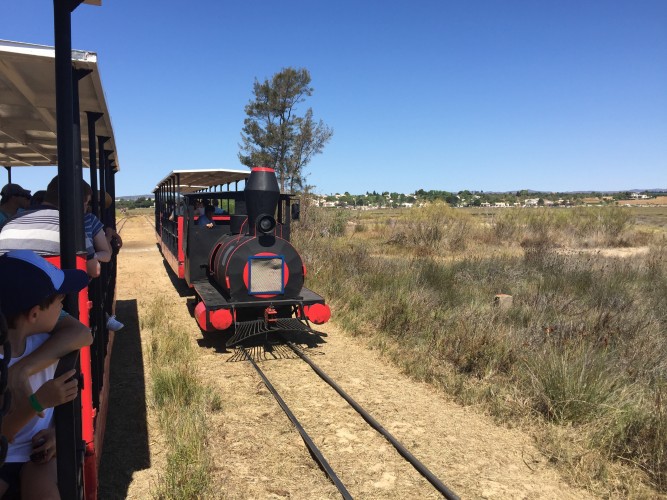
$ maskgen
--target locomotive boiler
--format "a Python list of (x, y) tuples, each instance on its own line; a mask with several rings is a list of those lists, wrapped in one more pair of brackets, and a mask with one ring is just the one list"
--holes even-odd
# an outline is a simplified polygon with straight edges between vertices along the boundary
[[(302, 331), (316, 333), (309, 323), (322, 324), (330, 319), (330, 311), (323, 298), (304, 286), (306, 268), (299, 254), (289, 241), (291, 222), (299, 217), (298, 205), (291, 195), (281, 194), (272, 168), (256, 167), (247, 175), (244, 191), (191, 192), (181, 195), (189, 208), (183, 216), (171, 217), (176, 239), (175, 255), (165, 255), (165, 244), (161, 245), (165, 258), (195, 291), (196, 303), (193, 314), (203, 332), (228, 332), (232, 335), (227, 344), (232, 345), (252, 336), (281, 331)], [(229, 212), (213, 216), (212, 224), (207, 226), (198, 224), (199, 216), (195, 208), (197, 203), (227, 205)], [(168, 231), (157, 240), (167, 241), (169, 235)], [(156, 191), (156, 206), (160, 203)]]

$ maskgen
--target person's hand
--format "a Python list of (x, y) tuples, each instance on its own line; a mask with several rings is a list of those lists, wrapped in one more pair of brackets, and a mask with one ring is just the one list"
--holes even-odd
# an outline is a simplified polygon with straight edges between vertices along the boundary
[(32, 452), (30, 457), (32, 462), (40, 464), (47, 463), (56, 456), (56, 443), (55, 428), (48, 428), (38, 431), (32, 438)]
[(206, 224), (207, 229), (208, 228), (212, 228), (214, 227), (214, 223), (211, 222), (211, 223)]
[(78, 380), (75, 378), (76, 370), (69, 370), (59, 377), (48, 381), (41, 386), (35, 393), (35, 397), (43, 408), (51, 408), (65, 403), (74, 400), (78, 393)]
[[(123, 247), (123, 242), (121, 236), (117, 232), (117, 231), (110, 227), (106, 227), (105, 230), (105, 235), (109, 243), (113, 249), (119, 250)], [(173, 212), (169, 220), (174, 220), (174, 216)]]

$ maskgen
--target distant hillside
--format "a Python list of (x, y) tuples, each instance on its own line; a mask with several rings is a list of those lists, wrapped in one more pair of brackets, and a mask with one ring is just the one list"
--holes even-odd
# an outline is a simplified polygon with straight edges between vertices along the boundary
[[(568, 191), (559, 191), (557, 192), (562, 194), (599, 194), (603, 195), (619, 193), (667, 193), (667, 188), (653, 188), (649, 189), (633, 189), (608, 191), (590, 190)], [(555, 193), (558, 191), (547, 191), (543, 190), (523, 189), (524, 190), (500, 191), (486, 191), (485, 194), (496, 194), (500, 195), (505, 194), (512, 194), (522, 192), (526, 194), (534, 194)], [(154, 193), (149, 194), (118, 196), (116, 198), (117, 200), (134, 201), (141, 198), (154, 200)], [(481, 191), (470, 190), (471, 193), (481, 193)]]
[(117, 195), (116, 200), (129, 201), (135, 201), (140, 198), (149, 199), (153, 200), (154, 198), (154, 194), (150, 193), (152, 194), (135, 195), (123, 196), (118, 196)]
[[(590, 194), (611, 195), (619, 193), (667, 193), (667, 189), (663, 188), (653, 188), (649, 189), (638, 189), (616, 190), (607, 191), (593, 190), (562, 191), (537, 190), (526, 189), (498, 192), (500, 191), (484, 191), (488, 194), (511, 194), (516, 193), (531, 194), (558, 193), (566, 195), (569, 194), (575, 195), (584, 194)], [(477, 191), (469, 191), (472, 193), (480, 193)]]

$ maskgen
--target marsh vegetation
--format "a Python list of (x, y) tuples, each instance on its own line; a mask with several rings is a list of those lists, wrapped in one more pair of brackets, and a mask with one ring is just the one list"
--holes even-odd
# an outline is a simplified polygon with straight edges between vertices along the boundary
[[(356, 335), (365, 336), (411, 376), (435, 385), (464, 404), (480, 406), (506, 425), (530, 427), (545, 455), (570, 473), (571, 480), (603, 495), (650, 497), (667, 490), (667, 241), (664, 210), (609, 207), (565, 209), (508, 209), (495, 211), (463, 210), (435, 204), (420, 209), (364, 212), (307, 208), (294, 234), (295, 243), (308, 266), (308, 284), (330, 300), (336, 322)], [(511, 294), (513, 302), (504, 308), (493, 303), (495, 294)]]

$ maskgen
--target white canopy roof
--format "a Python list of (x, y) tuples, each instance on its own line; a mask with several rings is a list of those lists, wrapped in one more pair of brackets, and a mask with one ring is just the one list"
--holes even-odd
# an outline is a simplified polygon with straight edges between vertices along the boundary
[(250, 174), (250, 170), (211, 169), (203, 170), (176, 170), (171, 172), (158, 183), (155, 190), (164, 184), (171, 178), (175, 178), (178, 173), (179, 189), (180, 193), (185, 194), (200, 191), (211, 187), (224, 185), (229, 183), (247, 179)]
[[(52, 47), (0, 40), (0, 166), (44, 166), (57, 165), (55, 66), (55, 49)], [(89, 69), (91, 73), (79, 81), (79, 100), (83, 165), (88, 167), (88, 129), (86, 112), (95, 112), (104, 114), (96, 123), (96, 135), (110, 138), (105, 145), (105, 149), (114, 151), (112, 158), (115, 170), (120, 169), (111, 120), (107, 107), (97, 64), (97, 55), (92, 52), (72, 50), (73, 66), (79, 69)]]

